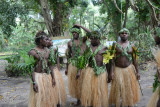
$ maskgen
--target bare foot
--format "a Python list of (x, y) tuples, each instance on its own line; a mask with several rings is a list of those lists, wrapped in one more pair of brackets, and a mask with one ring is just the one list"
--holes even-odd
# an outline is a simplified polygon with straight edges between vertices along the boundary
[(75, 106), (79, 106), (81, 103), (80, 99), (79, 101), (78, 99), (76, 104), (73, 105)]

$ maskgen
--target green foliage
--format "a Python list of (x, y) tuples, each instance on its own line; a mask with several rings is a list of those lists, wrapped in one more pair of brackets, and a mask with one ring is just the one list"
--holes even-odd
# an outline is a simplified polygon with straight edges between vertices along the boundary
[(21, 18), (20, 17), (27, 14), (28, 12), (24, 7), (23, 5), (16, 2), (12, 3), (10, 1), (2, 0), (0, 2), (0, 28), (2, 29), (3, 33), (4, 34), (5, 34), (9, 37), (12, 31), (12, 30), (11, 26), (16, 27), (16, 19), (17, 17)]
[(158, 75), (157, 73), (154, 77), (153, 90), (154, 93), (158, 87), (159, 88), (160, 87), (160, 83), (158, 79)]
[(25, 50), (18, 50), (16, 55), (10, 56), (12, 57), (5, 58), (5, 60), (7, 60), (9, 64), (6, 68), (6, 72), (8, 76), (19, 76), (23, 75), (24, 76), (29, 75), (30, 77), (33, 71), (33, 68), (35, 63), (35, 59), (31, 56), (28, 55), (28, 51), (30, 50), (27, 49)]
[(147, 26), (146, 32), (144, 33), (139, 34), (136, 38), (137, 42), (136, 40), (136, 44), (135, 44), (138, 49), (140, 53), (139, 54), (139, 59), (140, 57), (139, 61), (142, 62), (143, 62), (153, 59), (153, 56), (151, 51), (151, 47), (154, 47), (155, 45), (155, 44), (154, 40), (153, 35), (152, 36), (154, 30), (152, 29), (151, 31), (149, 26), (148, 28)]

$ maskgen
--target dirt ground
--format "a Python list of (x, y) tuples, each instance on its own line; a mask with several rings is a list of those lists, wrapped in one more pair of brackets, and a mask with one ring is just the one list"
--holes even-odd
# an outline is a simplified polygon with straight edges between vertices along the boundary
[[(5, 64), (7, 64), (7, 62), (3, 60), (0, 60), (0, 107), (27, 107), (28, 100), (29, 96), (30, 84), (30, 80), (29, 78), (21, 77), (16, 78), (14, 77), (7, 77), (7, 76), (4, 69), (5, 68)], [(141, 96), (141, 100), (137, 105), (137, 107), (146, 107), (147, 104), (152, 94), (152, 84), (154, 80), (154, 75), (156, 71), (156, 67), (154, 62), (148, 62), (139, 68), (140, 70), (141, 78), (140, 82), (143, 93), (143, 96)], [(76, 102), (76, 99), (72, 98), (68, 93), (67, 80), (67, 76), (65, 76), (64, 72), (65, 68), (61, 69), (61, 72), (63, 76), (67, 93), (67, 98), (66, 107), (72, 107), (71, 103), (74, 102)], [(109, 87), (110, 89), (110, 84)]]

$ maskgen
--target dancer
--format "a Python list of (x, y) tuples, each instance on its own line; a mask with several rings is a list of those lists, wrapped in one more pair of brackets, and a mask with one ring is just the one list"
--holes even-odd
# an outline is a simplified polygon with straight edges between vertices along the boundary
[(109, 99), (109, 104), (115, 104), (116, 107), (120, 107), (121, 105), (126, 107), (129, 106), (134, 106), (140, 99), (140, 88), (138, 82), (138, 81), (140, 78), (139, 72), (138, 69), (138, 64), (136, 59), (137, 55), (136, 56), (137, 51), (134, 45), (129, 42), (128, 39), (130, 33), (128, 29), (124, 28), (119, 31), (119, 35), (121, 39), (119, 42), (113, 44), (113, 47), (115, 47), (115, 58), (113, 58), (111, 62), (111, 66), (109, 74), (109, 79), (108, 77), (109, 83), (112, 79), (111, 88)]
[(33, 72), (32, 73), (32, 79), (30, 91), (29, 102), (29, 107), (57, 107), (58, 101), (58, 97), (57, 99), (58, 93), (56, 87), (55, 88), (56, 83), (54, 74), (53, 70), (49, 67), (48, 63), (49, 57), (49, 51), (47, 47), (46, 49), (47, 43), (47, 34), (44, 32), (42, 31), (38, 31), (35, 37), (35, 41), (36, 47), (30, 50), (28, 54), (34, 57), (36, 61)]
[(107, 79), (108, 79), (106, 67), (103, 63), (103, 54), (106, 50), (107, 48), (104, 47), (100, 42), (100, 35), (97, 31), (93, 31), (89, 37), (90, 37), (91, 43), (89, 50), (89, 53), (87, 57), (89, 57), (88, 66), (86, 69), (82, 85), (81, 101), (81, 105), (87, 107), (87, 106), (100, 107), (108, 107), (108, 90)]

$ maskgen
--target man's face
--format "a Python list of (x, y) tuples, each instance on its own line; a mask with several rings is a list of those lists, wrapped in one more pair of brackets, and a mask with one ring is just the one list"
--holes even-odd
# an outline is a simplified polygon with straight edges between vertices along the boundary
[(79, 38), (79, 34), (76, 32), (72, 32), (73, 37), (74, 39), (78, 39)]
[(45, 47), (47, 46), (48, 42), (48, 38), (46, 36), (42, 36), (44, 37), (40, 40), (40, 44)]
[(53, 42), (51, 38), (48, 38), (47, 41), (47, 46), (48, 48), (53, 46)]
[(99, 38), (91, 36), (90, 38), (91, 42), (92, 47), (93, 46), (97, 46), (100, 42)]
[(125, 32), (120, 33), (120, 37), (122, 41), (124, 41), (128, 40), (128, 36), (129, 36), (127, 32), (123, 31)]

